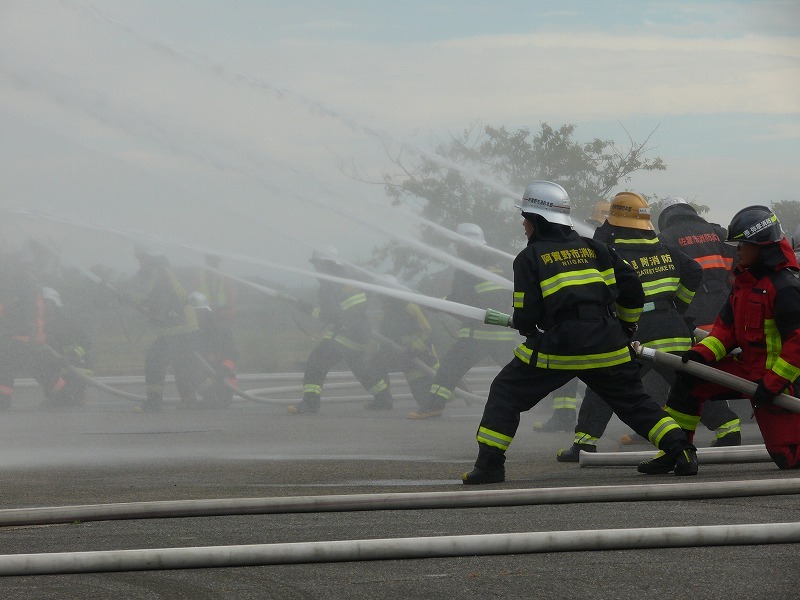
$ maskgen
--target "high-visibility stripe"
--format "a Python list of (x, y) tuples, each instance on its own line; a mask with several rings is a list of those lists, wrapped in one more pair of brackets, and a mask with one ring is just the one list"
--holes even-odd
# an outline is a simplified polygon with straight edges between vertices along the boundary
[(573, 397), (554, 397), (552, 404), (554, 410), (575, 409), (577, 404), (577, 399)]
[(339, 303), (342, 310), (346, 310), (352, 307), (367, 301), (366, 294), (363, 292), (356, 294), (349, 297)]
[(528, 365), (530, 363), (532, 356), (532, 350), (528, 348), (525, 344), (521, 344), (514, 350), (514, 355)]
[(341, 335), (336, 335), (331, 337), (334, 341), (344, 346), (349, 349), (356, 351), (360, 351), (366, 348), (366, 344), (353, 341), (345, 336)]
[(681, 429), (688, 431), (695, 431), (700, 421), (700, 415), (692, 415), (680, 412), (666, 405), (665, 410), (675, 422), (679, 425)]
[(525, 292), (513, 292), (513, 308), (520, 309), (524, 308), (524, 300)]
[(308, 383), (303, 385), (303, 394), (310, 394), (321, 395), (322, 387), (321, 385)]
[(629, 348), (626, 346), (615, 351), (602, 353), (583, 355), (560, 355), (546, 354), (541, 352), (537, 353), (536, 362), (536, 368), (563, 370), (579, 370), (608, 367), (625, 363), (631, 360)]
[(648, 434), (649, 441), (656, 447), (660, 447), (660, 443), (664, 436), (668, 433), (675, 430), (680, 430), (681, 428), (676, 421), (670, 416), (666, 416), (657, 422), (651, 429)]
[(729, 270), (733, 262), (733, 258), (725, 258), (718, 254), (710, 255), (694, 258), (695, 261), (700, 264), (703, 269), (710, 269), (719, 268)]
[(676, 293), (676, 298), (681, 301), (687, 304), (690, 304), (695, 295), (695, 292), (688, 289), (682, 284), (677, 287)]
[(639, 244), (646, 245), (651, 245), (660, 243), (660, 241), (657, 237), (650, 239), (638, 238), (628, 239), (614, 238), (614, 244), (628, 244), (635, 245)]
[(724, 437), (729, 434), (734, 433), (741, 432), (741, 422), (738, 417), (721, 425), (716, 429), (716, 438), (719, 439)]
[(430, 392), (432, 394), (440, 397), (449, 402), (454, 398), (454, 392), (445, 387), (434, 383), (431, 387)]
[(800, 368), (794, 366), (790, 364), (782, 358), (779, 358), (772, 367), (773, 372), (782, 377), (792, 382), (800, 376)]
[(668, 292), (674, 292), (678, 286), (680, 281), (678, 277), (670, 277), (649, 281), (642, 281), (642, 286), (646, 297), (661, 293)]
[(484, 427), (480, 427), (477, 434), (477, 439), (478, 443), (499, 448), (504, 451), (507, 450), (513, 439), (514, 438), (501, 433), (496, 432)]
[(630, 323), (634, 323), (638, 321), (641, 315), (643, 310), (641, 307), (637, 308), (631, 308), (625, 307), (617, 303), (616, 308), (617, 317), (621, 320)]
[(489, 292), (502, 290), (506, 290), (506, 288), (496, 283), (492, 282), (483, 282), (474, 285), (473, 288), (476, 293), (485, 293)]
[[(774, 370), (774, 366), (779, 359), (782, 348), (782, 342), (781, 337), (774, 319), (764, 319), (764, 330), (767, 353), (765, 368)], [(791, 366), (786, 363), (787, 367)]]
[(720, 340), (712, 336), (708, 336), (700, 341), (700, 344), (705, 346), (711, 350), (715, 356), (715, 360), (721, 360), (727, 353), (726, 349)]
[(368, 390), (371, 394), (376, 395), (389, 388), (387, 383), (383, 378)]
[(665, 338), (649, 341), (644, 344), (645, 347), (664, 352), (680, 352), (689, 350), (693, 344), (693, 340), (688, 337), (676, 337), (674, 338)]
[(596, 446), (599, 439), (598, 437), (591, 436), (590, 434), (582, 432), (576, 432), (574, 438), (574, 443), (577, 444), (593, 445)]
[(540, 283), (543, 298), (551, 295), (568, 286), (598, 283), (606, 285), (614, 285), (616, 281), (613, 268), (601, 272), (596, 269), (588, 269), (576, 271), (569, 271), (557, 274), (545, 280)]

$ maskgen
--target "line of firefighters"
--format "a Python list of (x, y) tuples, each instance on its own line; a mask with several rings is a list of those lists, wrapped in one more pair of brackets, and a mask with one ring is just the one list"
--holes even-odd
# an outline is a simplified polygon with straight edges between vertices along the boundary
[[(365, 408), (388, 411), (393, 405), (388, 372), (404, 372), (418, 408), (407, 415), (416, 420), (440, 417), (470, 369), (488, 357), (501, 365), (513, 358), (493, 384), (478, 437), (480, 452), (474, 473), (465, 475), (465, 483), (486, 483), (502, 479), (500, 466), (523, 412), (554, 391), (554, 416), (540, 430), (566, 430), (575, 424), (577, 380), (589, 385), (578, 416), (573, 446), (558, 452), (558, 461), (576, 461), (580, 450), (593, 452), (614, 412), (663, 452), (644, 468), (659, 472), (695, 468), (679, 464), (677, 456), (691, 448), (690, 438), (700, 421), (716, 432), (716, 445), (738, 445), (741, 441), (739, 417), (723, 401), (738, 395), (634, 360), (630, 341), (704, 363), (718, 362), (720, 368), (759, 383), (756, 417), (777, 465), (794, 468), (800, 459), (800, 419), (768, 405), (768, 399), (790, 387), (800, 371), (800, 286), (796, 276), (797, 260), (772, 211), (761, 205), (737, 213), (728, 229), (707, 222), (682, 198), (667, 199), (654, 232), (646, 200), (634, 192), (619, 192), (611, 202), (597, 202), (591, 221), (596, 227), (592, 241), (573, 232), (568, 193), (552, 182), (535, 182), (526, 189), (521, 208), (529, 244), (514, 261), (513, 319), (463, 320), (454, 343), (440, 362), (432, 342), (432, 326), (419, 305), (383, 296), (378, 348), (368, 354), (372, 333), (367, 294), (356, 286), (319, 279), (318, 307), (297, 300), (293, 305), (326, 324), (320, 341), (308, 357), (304, 374), (302, 401), (289, 407), (290, 414), (319, 413), (324, 382), (329, 370), (342, 360), (374, 398)], [(188, 295), (163, 256), (136, 248), (140, 268), (129, 289), (112, 289), (120, 301), (135, 307), (159, 330), (144, 359), (147, 397), (140, 410), (161, 411), (167, 370), (172, 365), (183, 406), (225, 406), (232, 400), (238, 355), (232, 332), (235, 287), (219, 270), (219, 257), (211, 256)], [(40, 283), (47, 248), (34, 242), (4, 262), (0, 344), (0, 409), (10, 406), (15, 375), (28, 368), (43, 388), (48, 405), (79, 405), (85, 393), (85, 380), (74, 377), (74, 369), (91, 374), (90, 339), (66, 315), (57, 291)], [(508, 288), (457, 269), (447, 299), (489, 311), (508, 305)], [(504, 269), (481, 248), (487, 244), (479, 225), (459, 224), (458, 256), (500, 275)], [(319, 273), (347, 277), (348, 269), (333, 247), (314, 251), (310, 261)], [(665, 412), (653, 402), (642, 408), (642, 397), (668, 398)], [(711, 332), (707, 338), (695, 345), (695, 326)], [(657, 431), (642, 425), (659, 415)], [(392, 287), (400, 284), (387, 275), (380, 283)], [(494, 398), (504, 398), (504, 417)], [(792, 243), (800, 249), (800, 227)], [(747, 254), (753, 247), (759, 251), (755, 260)], [(701, 410), (705, 400), (717, 400)]]

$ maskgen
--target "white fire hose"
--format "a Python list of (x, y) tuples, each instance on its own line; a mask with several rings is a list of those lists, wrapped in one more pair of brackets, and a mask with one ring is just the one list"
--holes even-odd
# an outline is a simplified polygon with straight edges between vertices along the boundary
[[(758, 384), (700, 363), (692, 361), (683, 363), (681, 357), (635, 344), (634, 347), (641, 358), (658, 365), (662, 365), (677, 371), (685, 372), (710, 382), (718, 384), (751, 397), (757, 389)], [(784, 393), (774, 398), (773, 404), (790, 411), (800, 413), (800, 399)]]

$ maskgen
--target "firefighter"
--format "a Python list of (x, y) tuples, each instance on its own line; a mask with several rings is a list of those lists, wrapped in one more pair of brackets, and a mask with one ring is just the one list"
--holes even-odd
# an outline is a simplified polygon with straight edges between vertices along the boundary
[[(676, 245), (703, 267), (703, 281), (685, 315), (690, 324), (709, 332), (716, 317), (729, 295), (736, 252), (734, 247), (725, 243), (726, 230), (718, 224), (710, 223), (700, 216), (692, 206), (680, 197), (669, 197), (664, 202), (658, 219), (659, 239), (668, 244)], [(735, 446), (741, 445), (741, 421), (726, 401), (721, 400), (705, 406), (701, 421), (708, 429), (715, 432), (715, 439), (712, 443), (712, 447)]]
[[(716, 319), (709, 335), (685, 354), (682, 360), (706, 364), (758, 384), (757, 390), (750, 399), (758, 425), (771, 458), (780, 469), (800, 469), (800, 414), (790, 412), (772, 404), (773, 398), (783, 392), (794, 393), (793, 384), (800, 374), (800, 281), (797, 277), (798, 262), (775, 214), (766, 206), (755, 205), (744, 208), (734, 215), (728, 228), (726, 242), (736, 245), (738, 258), (732, 291)], [(695, 432), (705, 401), (743, 396), (722, 386), (683, 375), (671, 390), (666, 409), (686, 431)], [(665, 458), (657, 457), (640, 465), (640, 471), (660, 467)], [(737, 357), (729, 353), (737, 347), (742, 351)]]
[[(233, 333), (233, 323), (236, 306), (236, 287), (233, 280), (220, 272), (221, 256), (209, 253), (205, 258), (206, 268), (199, 270), (194, 289), (207, 300), (208, 310), (201, 308), (203, 320), (209, 321), (204, 329), (203, 335), (205, 345), (213, 347), (214, 366), (223, 378), (227, 387), (238, 387), (236, 365), (239, 355)], [(229, 392), (225, 391), (223, 396), (227, 397)], [(207, 339), (212, 335), (215, 339)]]
[[(420, 408), (407, 414), (409, 419), (417, 420), (440, 417), (447, 403), (454, 399), (454, 391), (462, 377), (481, 360), (488, 356), (498, 364), (503, 364), (510, 350), (519, 339), (514, 331), (502, 330), (464, 318), (457, 339), (442, 359), (427, 398)], [(451, 301), (484, 309), (501, 307), (508, 304), (508, 290), (498, 283), (487, 281), (459, 269), (454, 272), (451, 291), (445, 298)], [(486, 254), (479, 247), (487, 244), (482, 229), (474, 223), (460, 223), (456, 231), (466, 239), (456, 245), (460, 257), (475, 263), (494, 273), (502, 273), (501, 266), (487, 263)]]
[[(558, 390), (551, 394), (553, 411), (551, 416), (546, 422), (535, 422), (533, 431), (548, 432), (569, 432), (575, 427), (576, 421), (578, 386), (579, 380), (576, 378)], [(611, 203), (601, 199), (594, 204), (591, 216), (584, 221), (596, 229), (605, 224), (611, 207)]]
[(181, 399), (186, 405), (192, 404), (193, 394), (181, 384), (185, 374), (196, 368), (196, 360), (194, 343), (198, 326), (195, 310), (188, 304), (186, 292), (171, 268), (166, 256), (155, 254), (138, 245), (135, 249), (135, 255), (140, 267), (134, 279), (135, 288), (131, 294), (119, 296), (122, 301), (133, 305), (156, 328), (157, 336), (148, 348), (145, 359), (145, 375), (147, 399), (137, 410), (147, 412), (161, 411), (163, 407), (163, 393), (168, 366), (172, 365)]
[[(44, 324), (44, 302), (40, 285), (34, 276), (36, 257), (28, 247), (23, 247), (20, 251), (9, 257), (3, 273), (2, 300), (0, 307), (0, 410), (7, 410), (11, 406), (15, 379), (24, 370), (38, 372), (36, 365), (42, 364), (43, 349), (42, 345), (46, 340)], [(52, 390), (45, 389), (46, 393)]]
[(479, 451), (474, 470), (461, 476), (464, 484), (484, 484), (505, 481), (505, 454), (518, 428), (521, 412), (529, 410), (550, 392), (576, 377), (602, 395), (622, 420), (665, 452), (676, 475), (693, 475), (697, 473), (696, 451), (680, 427), (643, 389), (630, 342), (644, 304), (644, 292), (633, 268), (625, 263), (613, 250), (598, 242), (580, 237), (572, 228), (569, 196), (560, 185), (546, 181), (533, 181), (525, 190), (520, 207), (528, 245), (514, 260), (513, 316), (488, 310), (485, 319), (488, 323), (513, 327), (528, 337), (514, 352), (514, 357), (493, 380), (477, 435)]
[(57, 290), (49, 287), (43, 287), (41, 291), (43, 302), (44, 327), (47, 346), (54, 352), (43, 354), (42, 370), (39, 382), (45, 392), (46, 400), (44, 407), (49, 408), (79, 406), (84, 403), (88, 385), (84, 378), (75, 373), (74, 369), (88, 378), (93, 374), (90, 353), (92, 344), (88, 334), (75, 317), (67, 311)]
[[(619, 192), (613, 199), (607, 222), (609, 244), (623, 260), (634, 268), (643, 286), (645, 299), (635, 338), (641, 344), (664, 352), (681, 353), (690, 349), (694, 341), (693, 330), (683, 318), (702, 280), (702, 269), (699, 264), (676, 247), (663, 243), (653, 231), (648, 204), (641, 195), (631, 192)], [(558, 462), (578, 462), (580, 450), (593, 453), (613, 414), (612, 410), (597, 393), (589, 389), (584, 398), (578, 417), (572, 447), (557, 451)], [(674, 370), (645, 363), (641, 368), (640, 376), (649, 395), (656, 398), (666, 398), (669, 386), (675, 379)]]
[[(367, 298), (365, 292), (351, 285), (339, 283), (319, 278), (319, 307), (312, 310), (311, 315), (319, 318), (325, 325), (321, 340), (308, 357), (304, 373), (303, 398), (300, 403), (288, 407), (289, 414), (310, 414), (319, 412), (323, 384), (330, 369), (343, 359), (361, 384), (375, 397), (365, 408), (372, 410), (390, 410), (393, 403), (387, 380), (381, 377), (367, 362), (367, 349), (371, 334), (371, 325), (367, 315)], [(339, 259), (337, 249), (331, 246), (320, 250), (314, 250), (309, 261), (318, 272), (341, 277), (345, 275), (344, 263)]]
[[(434, 377), (428, 373), (438, 370), (439, 361), (431, 339), (432, 327), (419, 305), (387, 296), (381, 296), (382, 313), (380, 333), (387, 341), (381, 340), (376, 350), (370, 358), (370, 363), (389, 385), (389, 372), (402, 371), (408, 383), (413, 398), (421, 405), (426, 401)], [(395, 277), (389, 275), (382, 277), (382, 282), (391, 287), (397, 287), (399, 283)], [(426, 371), (419, 363), (430, 368)]]

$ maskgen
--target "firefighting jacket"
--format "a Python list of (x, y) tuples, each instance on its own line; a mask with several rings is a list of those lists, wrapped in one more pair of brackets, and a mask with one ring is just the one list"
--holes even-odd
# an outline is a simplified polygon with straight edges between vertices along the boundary
[(620, 257), (634, 268), (642, 284), (645, 300), (635, 339), (649, 347), (664, 352), (680, 352), (689, 350), (694, 342), (692, 330), (681, 315), (686, 312), (703, 277), (700, 265), (676, 247), (663, 244), (653, 231), (616, 226), (612, 226), (613, 234), (611, 245)]
[(321, 280), (318, 289), (319, 307), (314, 310), (313, 316), (318, 317), (325, 325), (322, 335), (323, 339), (330, 339), (350, 350), (360, 352), (366, 350), (371, 331), (370, 323), (367, 313), (367, 298), (365, 292), (351, 285)]
[(683, 251), (699, 263), (703, 270), (703, 281), (686, 315), (695, 319), (697, 326), (709, 329), (727, 299), (731, 286), (731, 273), (736, 255), (735, 247), (725, 243), (726, 231), (719, 225), (708, 222), (697, 214), (689, 205), (674, 205), (659, 218), (659, 238), (666, 244), (677, 245)]
[(738, 358), (750, 374), (750, 379), (756, 381), (763, 379), (766, 387), (775, 394), (779, 393), (800, 376), (800, 281), (796, 276), (798, 264), (787, 240), (761, 248), (761, 262), (748, 269), (735, 268), (733, 290), (719, 314), (709, 335), (693, 348), (709, 361), (720, 360), (736, 347), (742, 348)]
[(185, 290), (168, 265), (166, 258), (155, 257), (144, 266), (137, 275), (141, 285), (136, 295), (132, 299), (136, 307), (151, 320), (154, 325), (158, 328), (159, 334), (166, 335), (189, 333), (198, 330), (196, 314), (194, 310), (187, 302)]
[[(497, 310), (503, 309), (508, 306), (510, 297), (506, 288), (494, 282), (484, 280), (462, 270), (456, 270), (453, 275), (452, 289), (445, 299), (455, 302), (484, 309), (491, 308)], [(517, 333), (512, 330), (499, 328), (470, 319), (463, 319), (458, 335), (459, 338), (472, 338), (477, 340), (508, 341), (518, 339)], [(497, 265), (484, 268), (494, 273), (502, 273), (501, 269)]]
[(513, 324), (527, 338), (515, 351), (515, 356), (522, 361), (538, 368), (576, 370), (608, 367), (630, 361), (631, 353), (627, 339), (617, 319), (628, 324), (635, 324), (640, 316), (644, 300), (644, 292), (634, 270), (619, 257), (614, 250), (599, 242), (583, 238), (567, 227), (553, 226), (533, 234), (527, 246), (514, 260), (514, 301)]
[(384, 336), (402, 345), (414, 354), (424, 354), (430, 351), (430, 338), (432, 330), (430, 323), (418, 305), (394, 299), (388, 298), (383, 301), (383, 315), (381, 327), (381, 331)]
[(210, 306), (215, 313), (222, 312), (232, 312), (235, 304), (235, 287), (231, 279), (218, 273), (212, 272), (205, 269), (199, 272), (195, 285), (195, 289), (205, 295), (208, 300)]

